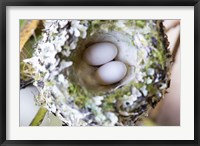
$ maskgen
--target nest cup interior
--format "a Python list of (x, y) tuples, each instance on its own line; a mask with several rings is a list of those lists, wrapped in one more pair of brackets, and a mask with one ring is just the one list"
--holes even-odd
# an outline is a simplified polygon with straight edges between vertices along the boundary
[[(123, 54), (123, 49), (133, 47), (129, 41), (127, 44), (127, 40), (130, 40), (130, 38), (127, 39), (127, 35), (117, 32), (112, 32), (108, 33), (98, 33), (94, 34), (86, 39), (80, 39), (78, 43), (76, 48), (70, 56), (73, 63), (72, 67), (70, 68), (69, 75), (69, 79), (73, 84), (81, 86), (81, 88), (85, 88), (86, 90), (91, 91), (89, 92), (96, 95), (99, 94), (103, 94), (106, 92), (111, 92), (115, 89), (118, 88), (124, 84), (125, 84), (128, 79), (130, 79), (130, 74), (131, 74), (130, 70), (131, 64), (123, 58), (120, 58), (120, 54), (124, 55)], [(127, 72), (124, 78), (118, 82), (113, 84), (107, 85), (103, 85), (99, 84), (94, 76), (95, 71), (97, 70), (99, 66), (92, 66), (87, 64), (83, 57), (83, 55), (86, 49), (90, 46), (97, 43), (104, 43), (102, 42), (106, 42), (114, 44), (118, 50), (118, 54), (117, 55), (114, 59), (115, 61), (119, 61), (123, 62), (126, 66), (127, 68)]]

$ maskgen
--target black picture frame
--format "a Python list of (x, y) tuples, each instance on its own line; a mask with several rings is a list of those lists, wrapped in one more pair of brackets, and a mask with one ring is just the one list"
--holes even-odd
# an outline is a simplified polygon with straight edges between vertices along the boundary
[[(199, 70), (199, 66), (200, 62), (199, 59), (200, 53), (199, 49), (200, 45), (200, 0), (108, 0), (49, 0), (0, 0), (0, 47), (0, 86), (1, 84), (0, 93), (0, 143), (2, 146), (17, 145), (21, 146), (22, 145), (29, 145), (27, 146), (36, 145), (70, 145), (140, 145), (142, 146), (161, 145), (165, 146), (166, 145), (189, 146), (200, 145), (200, 138), (199, 131), (200, 127), (199, 124), (200, 112), (199, 104), (200, 106), (199, 94), (200, 90), (199, 89), (199, 76), (198, 78)], [(194, 86), (194, 91), (195, 95), (194, 100), (194, 140), (135, 140), (131, 140), (121, 141), (123, 140), (115, 141), (110, 140), (108, 141), (101, 140), (96, 141), (92, 140), (88, 141), (78, 140), (74, 141), (70, 140), (61, 140), (63, 141), (55, 140), (50, 141), (46, 140), (7, 140), (6, 137), (6, 76), (6, 17), (6, 6), (194, 6), (194, 42), (195, 46), (194, 51), (195, 51), (194, 58), (194, 75), (195, 79)]]

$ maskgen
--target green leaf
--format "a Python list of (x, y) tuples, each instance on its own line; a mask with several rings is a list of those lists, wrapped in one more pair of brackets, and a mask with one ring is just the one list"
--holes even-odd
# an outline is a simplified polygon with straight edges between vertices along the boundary
[(32, 121), (30, 125), (31, 126), (40, 126), (40, 125), (42, 122), (47, 112), (47, 109), (43, 107), (40, 107), (40, 108), (36, 115)]
[(28, 20), (20, 20), (20, 28), (22, 28), (26, 22)]

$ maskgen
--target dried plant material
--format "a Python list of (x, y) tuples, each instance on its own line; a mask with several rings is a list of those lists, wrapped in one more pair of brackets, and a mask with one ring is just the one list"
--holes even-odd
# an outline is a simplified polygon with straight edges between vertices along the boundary
[(25, 22), (25, 25), (24, 23), (20, 31), (20, 52), (21, 52), (23, 47), (24, 47), (25, 44), (33, 34), (35, 29), (36, 29), (39, 23), (39, 20), (27, 20), (29, 21)]

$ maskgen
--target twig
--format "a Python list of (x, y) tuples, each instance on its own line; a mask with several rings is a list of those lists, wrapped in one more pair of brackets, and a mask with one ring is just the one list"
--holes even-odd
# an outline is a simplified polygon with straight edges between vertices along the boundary
[(26, 88), (28, 86), (33, 84), (33, 79), (30, 79), (27, 81), (22, 80), (24, 79), (20, 79), (20, 90)]

